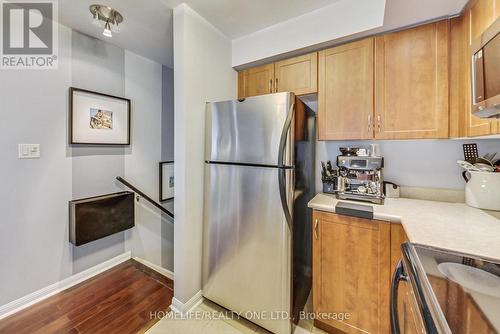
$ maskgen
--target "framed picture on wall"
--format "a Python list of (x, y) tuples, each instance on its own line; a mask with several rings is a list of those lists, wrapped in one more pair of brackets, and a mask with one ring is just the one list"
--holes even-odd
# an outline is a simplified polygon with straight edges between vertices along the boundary
[(165, 161), (159, 163), (159, 172), (160, 188), (159, 186), (160, 192), (159, 197), (161, 202), (162, 202), (174, 199), (174, 161)]
[(70, 129), (69, 134), (70, 144), (105, 145), (130, 145), (131, 111), (131, 100), (124, 98), (100, 93), (82, 89), (71, 87), (69, 95), (70, 113), (69, 112)]

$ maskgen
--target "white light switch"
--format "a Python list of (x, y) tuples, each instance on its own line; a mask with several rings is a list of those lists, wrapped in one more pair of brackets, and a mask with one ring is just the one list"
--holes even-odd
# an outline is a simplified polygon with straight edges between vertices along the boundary
[(19, 144), (18, 147), (19, 155), (19, 159), (33, 159), (40, 158), (40, 144)]

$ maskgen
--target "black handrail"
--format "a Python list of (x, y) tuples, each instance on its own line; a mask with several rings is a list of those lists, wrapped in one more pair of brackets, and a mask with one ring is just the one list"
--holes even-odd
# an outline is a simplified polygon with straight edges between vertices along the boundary
[(121, 177), (119, 176), (115, 178), (123, 184), (132, 190), (136, 193), (141, 197), (142, 197), (148, 201), (153, 205), (172, 218), (174, 218), (174, 214), (155, 201), (137, 188)]

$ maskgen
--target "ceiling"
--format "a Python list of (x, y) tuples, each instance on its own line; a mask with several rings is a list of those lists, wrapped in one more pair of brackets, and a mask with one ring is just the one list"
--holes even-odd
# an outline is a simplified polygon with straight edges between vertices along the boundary
[[(108, 41), (118, 46), (143, 56), (170, 67), (173, 67), (172, 9), (167, 7), (159, 0), (97, 0), (93, 1), (85, 0), (59, 0), (59, 21), (66, 25), (85, 34)], [(100, 4), (107, 5), (119, 11), (124, 17), (124, 22), (120, 26), (121, 32), (118, 34), (113, 34), (113, 38), (107, 38), (102, 35), (102, 28), (97, 27), (92, 24), (92, 16), (89, 10), (90, 4)]]
[(184, 2), (194, 10), (210, 22), (227, 36), (232, 39), (237, 38), (289, 19), (312, 11), (334, 3), (341, 0), (231, 0), (160, 0), (171, 8), (173, 8)]
[[(86, 34), (105, 40), (170, 67), (173, 67), (172, 8), (184, 2), (214, 25), (228, 37), (234, 39), (289, 19), (332, 4), (338, 1), (350, 1), (347, 0), (196, 0), (59, 0), (59, 16), (62, 23)], [(386, 9), (384, 25), (380, 30), (388, 30), (460, 12), (467, 0), (386, 0)], [(102, 30), (92, 25), (92, 18), (88, 8), (92, 3), (99, 3), (110, 6), (118, 10), (126, 18), (121, 26), (121, 32), (108, 39), (102, 35)]]

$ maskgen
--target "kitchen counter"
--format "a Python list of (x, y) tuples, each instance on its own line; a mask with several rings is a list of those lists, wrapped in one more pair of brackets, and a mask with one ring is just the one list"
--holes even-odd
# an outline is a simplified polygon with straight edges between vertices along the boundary
[[(408, 237), (411, 242), (428, 246), (447, 249), (459, 252), (500, 260), (500, 220), (491, 215), (462, 203), (451, 203), (419, 200), (399, 198), (387, 198), (384, 205), (376, 205), (359, 202), (354, 203), (372, 205), (374, 212), (374, 219), (402, 224)], [(316, 210), (335, 213), (335, 205), (339, 200), (333, 195), (319, 193), (308, 203), (309, 207)]]

